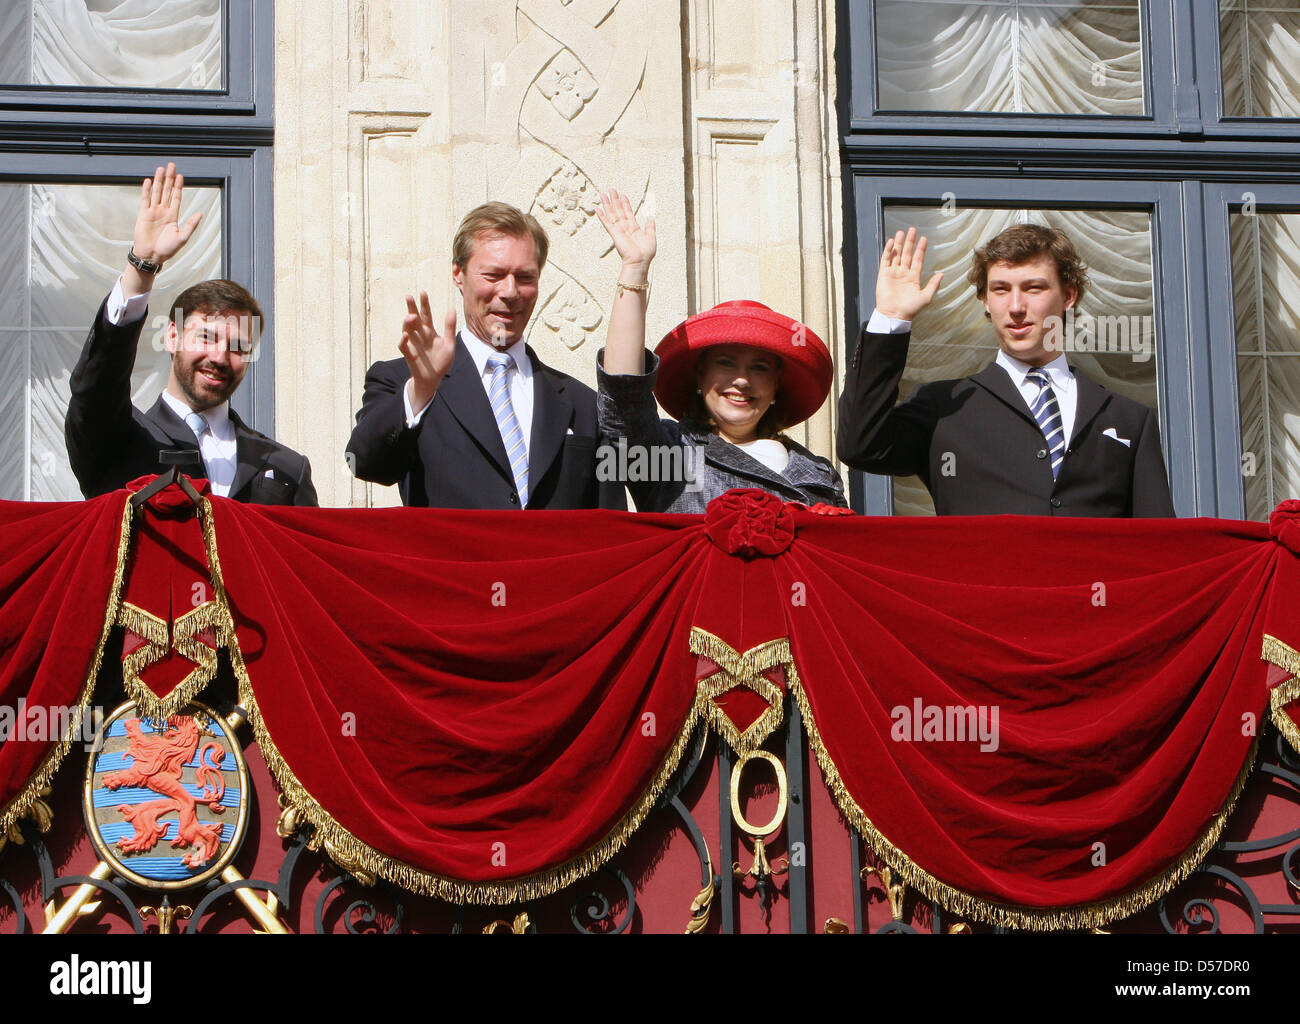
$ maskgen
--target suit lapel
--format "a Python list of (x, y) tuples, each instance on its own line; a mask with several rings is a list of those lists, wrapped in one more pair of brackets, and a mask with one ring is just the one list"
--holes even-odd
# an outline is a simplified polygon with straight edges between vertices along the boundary
[(513, 480), (500, 432), (474, 361), (458, 335), (456, 343), (456, 355), (452, 368), (439, 385), (436, 397), (443, 400), (452, 414), (495, 464), (507, 480)]
[(529, 470), (530, 488), (534, 490), (547, 472), (561, 449), (574, 413), (573, 405), (566, 395), (563, 380), (554, 380), (548, 367), (541, 363), (529, 347), (527, 351), (533, 370), (533, 409), (529, 455)]
[(1028, 406), (1017, 387), (1013, 384), (1009, 374), (994, 361), (974, 375), (970, 379), (1000, 400), (1012, 410), (1037, 428), (1037, 424), (1030, 413)]
[(177, 448), (198, 451), (198, 442), (192, 429), (173, 412), (160, 395), (146, 415), (153, 425), (157, 427), (161, 434)]
[[(792, 489), (792, 480), (771, 469), (741, 449), (715, 434), (711, 434), (708, 438), (705, 451), (706, 460), (735, 475), (751, 479), (756, 482), (768, 485), (766, 489), (775, 489), (780, 493), (789, 493)], [(794, 466), (794, 454), (790, 452), (791, 461), (787, 469)]]
[(1105, 405), (1110, 393), (1087, 377), (1076, 368), (1071, 366), (1075, 381), (1077, 398), (1075, 419), (1071, 442), (1082, 435), (1084, 431)]
[(275, 444), (262, 436), (250, 430), (231, 408), (228, 414), (236, 432), (236, 470), (228, 494), (233, 498), (248, 486), (257, 473), (261, 470), (270, 454), (275, 450)]

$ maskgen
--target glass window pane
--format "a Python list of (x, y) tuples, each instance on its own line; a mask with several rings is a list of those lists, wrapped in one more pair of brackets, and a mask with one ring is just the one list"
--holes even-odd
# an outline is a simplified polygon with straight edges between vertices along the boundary
[[(75, 500), (81, 496), (68, 464), (62, 428), (69, 397), (69, 378), (97, 310), (124, 266), (140, 195), (138, 186), (33, 184), (0, 184), (0, 499)], [(222, 263), (222, 218), (220, 189), (187, 187), (182, 216), (203, 212), (201, 224), (185, 250), (164, 268), (140, 341), (132, 384), (133, 401), (142, 409), (152, 405), (166, 384), (169, 364), (162, 333), (170, 300), (188, 285), (219, 275)]]
[[(1068, 315), (1062, 340), (1070, 364), (1104, 387), (1153, 408), (1158, 407), (1150, 213), (1145, 211), (1018, 210), (974, 207), (956, 208), (886, 205), (883, 220), (887, 235), (913, 225), (928, 238), (925, 277), (940, 269), (945, 275), (935, 301), (921, 314), (915, 326), (900, 392), (905, 399), (922, 382), (965, 377), (982, 369), (997, 355), (997, 341), (971, 284), (966, 280), (973, 252), (1004, 229), (1018, 223), (1045, 224), (1068, 234), (1088, 269), (1089, 285), (1074, 317)], [(933, 515), (933, 505), (919, 477), (894, 479), (894, 512), (903, 515)]]
[(222, 89), (224, 20), (221, 0), (5, 0), (0, 6), (0, 84), (15, 86), (55, 86), (81, 88), (128, 88), (158, 90), (218, 90)]
[(1067, 0), (1057, 3), (1036, 3), (1011, 0), (965, 3), (952, 0), (878, 0), (875, 7), (876, 46), (880, 110), (1076, 115), (1089, 116), (1140, 116), (1146, 113), (1141, 33), (1142, 15), (1140, 0)]
[(1241, 430), (1243, 442), (1242, 467), (1247, 518), (1263, 522), (1279, 501), (1300, 496), (1300, 214), (1257, 212), (1251, 215), (1232, 214), (1230, 223)]
[(1300, 118), (1300, 0), (1220, 0), (1220, 47), (1223, 88), (1224, 117)]

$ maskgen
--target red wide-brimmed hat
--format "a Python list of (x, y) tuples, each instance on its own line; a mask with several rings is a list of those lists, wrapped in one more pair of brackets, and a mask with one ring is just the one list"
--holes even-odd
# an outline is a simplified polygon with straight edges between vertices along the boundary
[(696, 314), (678, 325), (661, 340), (655, 350), (661, 362), (654, 394), (664, 409), (677, 420), (687, 415), (697, 386), (695, 369), (699, 356), (708, 348), (729, 344), (748, 345), (779, 356), (783, 363), (778, 393), (782, 416), (788, 427), (810, 418), (827, 399), (834, 375), (830, 353), (821, 338), (804, 324), (753, 300), (732, 300)]

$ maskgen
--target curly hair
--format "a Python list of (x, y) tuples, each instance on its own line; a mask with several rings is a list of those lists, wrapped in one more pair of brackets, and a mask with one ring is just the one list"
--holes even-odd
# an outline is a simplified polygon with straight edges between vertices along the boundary
[(972, 265), (967, 277), (981, 300), (985, 299), (989, 266), (995, 263), (1006, 263), (1012, 266), (1019, 266), (1045, 255), (1050, 256), (1056, 266), (1061, 283), (1068, 293), (1072, 287), (1075, 291), (1075, 307), (1080, 303), (1088, 285), (1087, 270), (1069, 237), (1059, 230), (1039, 225), (1023, 224), (1006, 229), (990, 240), (973, 254)]

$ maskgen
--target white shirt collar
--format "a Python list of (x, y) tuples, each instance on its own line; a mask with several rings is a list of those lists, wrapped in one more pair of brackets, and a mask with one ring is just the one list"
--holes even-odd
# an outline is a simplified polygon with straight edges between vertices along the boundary
[(493, 354), (502, 352), (511, 356), (522, 378), (527, 379), (532, 376), (532, 367), (526, 351), (526, 343), (523, 338), (504, 349), (500, 349), (479, 338), (466, 328), (459, 330), (459, 336), (474, 362), (481, 378), (487, 371), (487, 359)]
[[(1061, 353), (1049, 363), (1040, 368), (1046, 373), (1054, 390), (1059, 392), (1063, 389), (1074, 389), (1074, 377), (1069, 367), (1065, 354)], [(1019, 387), (1023, 384), (1026, 376), (1033, 366), (1009, 355), (1000, 348), (995, 360), (1008, 374), (1015, 385)]]
[[(234, 431), (229, 414), (229, 402), (224, 402), (219, 405), (199, 413), (207, 423), (213, 437), (219, 440), (230, 440), (234, 438)], [(183, 423), (187, 416), (194, 412), (189, 406), (166, 391), (162, 393), (163, 401)]]

